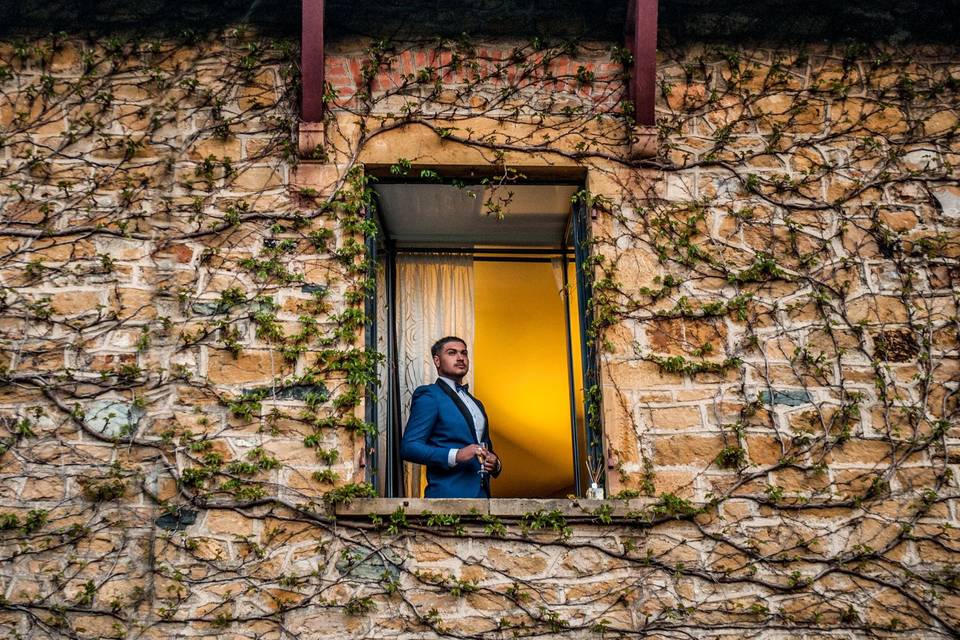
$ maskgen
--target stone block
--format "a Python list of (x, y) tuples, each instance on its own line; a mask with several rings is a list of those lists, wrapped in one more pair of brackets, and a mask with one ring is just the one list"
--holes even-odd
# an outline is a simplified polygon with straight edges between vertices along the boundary
[(828, 451), (825, 461), (829, 463), (852, 464), (859, 464), (872, 466), (881, 464), (891, 456), (894, 450), (889, 442), (878, 440), (853, 439), (845, 442), (841, 445), (836, 445)]
[(219, 509), (207, 511), (199, 529), (211, 535), (222, 535), (231, 537), (252, 535), (255, 530), (255, 519), (234, 511)]
[(103, 302), (99, 291), (81, 290), (71, 290), (69, 291), (60, 291), (51, 295), (50, 299), (52, 308), (57, 315), (66, 316), (76, 316), (91, 313), (96, 313)]
[(919, 467), (903, 468), (896, 472), (896, 479), (900, 487), (904, 490), (919, 494), (926, 490), (931, 490), (935, 491), (940, 484), (944, 477), (944, 473), (927, 465)]
[(50, 476), (45, 477), (31, 477), (26, 479), (20, 494), (20, 499), (24, 501), (46, 501), (59, 500), (63, 498), (65, 490), (65, 482), (62, 477)]
[(626, 398), (616, 391), (614, 387), (605, 386), (603, 390), (603, 409), (605, 437), (609, 454), (615, 455), (618, 464), (638, 463), (640, 459), (637, 434), (637, 425)]
[(545, 553), (535, 550), (527, 549), (522, 546), (509, 546), (505, 545), (493, 545), (487, 548), (486, 553), (487, 560), (499, 571), (505, 571), (509, 576), (522, 578), (538, 576), (546, 570), (548, 559)]
[(827, 473), (814, 471), (806, 471), (798, 469), (789, 468), (787, 469), (781, 469), (775, 472), (771, 484), (782, 487), (786, 491), (790, 493), (806, 493), (822, 491), (830, 486), (830, 479)]
[(702, 421), (699, 407), (695, 406), (681, 406), (679, 407), (657, 408), (649, 410), (650, 422), (654, 429), (677, 430), (691, 429), (700, 427)]
[(230, 189), (256, 193), (280, 187), (285, 184), (285, 180), (283, 170), (278, 167), (251, 167), (243, 169), (230, 181)]
[(174, 263), (181, 264), (188, 264), (192, 262), (195, 250), (192, 245), (185, 243), (174, 243), (162, 247), (154, 254), (157, 260), (168, 260)]
[(221, 161), (228, 158), (234, 161), (240, 160), (242, 153), (242, 148), (241, 141), (236, 137), (232, 136), (227, 138), (201, 138), (189, 147), (187, 155), (191, 160), (202, 161), (212, 156), (218, 161)]
[(323, 122), (301, 122), (299, 127), (298, 144), (298, 149), (301, 157), (307, 159), (318, 159), (317, 156), (325, 156), (325, 152), (324, 148), (326, 143), (325, 126)]
[(701, 553), (688, 542), (695, 540), (696, 536), (688, 540), (683, 537), (667, 534), (655, 533), (648, 537), (642, 551), (646, 554), (652, 554), (653, 558), (667, 566), (674, 566), (680, 563), (686, 565), (699, 563)]
[(89, 240), (68, 236), (58, 238), (44, 239), (39, 239), (33, 242), (30, 249), (32, 258), (58, 262), (69, 261), (95, 257), (97, 252), (94, 243)]
[(207, 364), (207, 378), (211, 383), (231, 385), (246, 384), (258, 382), (269, 382), (275, 378), (290, 373), (290, 366), (286, 364), (280, 354), (267, 350), (246, 349), (242, 353), (235, 357), (228, 351), (210, 349), (208, 353)]
[(750, 461), (754, 464), (762, 466), (768, 466), (777, 464), (789, 449), (789, 444), (785, 447), (783, 441), (779, 438), (769, 435), (748, 435), (745, 439), (746, 447)]
[[(696, 473), (688, 472), (665, 471), (657, 469), (654, 473), (652, 478), (655, 495), (671, 494), (686, 499), (693, 499), (696, 495), (697, 491), (695, 483), (697, 475)], [(625, 488), (639, 489), (639, 486), (632, 486), (627, 481)]]
[(623, 362), (612, 362), (603, 367), (603, 371), (607, 377), (621, 387), (627, 389), (642, 389), (651, 387), (670, 386), (680, 386), (683, 381), (683, 377), (679, 375), (662, 371), (658, 365), (652, 362), (636, 360)]
[(650, 322), (645, 325), (648, 342), (652, 350), (658, 353), (674, 355), (688, 355), (702, 349), (709, 344), (709, 355), (722, 355), (725, 351), (727, 333), (726, 328), (722, 321), (700, 320), (687, 320), (673, 319), (671, 320), (657, 320)]
[(955, 112), (946, 109), (942, 109), (926, 117), (923, 123), (924, 130), (927, 135), (938, 136), (957, 130), (958, 126), (958, 117)]
[(303, 466), (318, 466), (319, 464), (315, 449), (304, 446), (302, 439), (295, 440), (275, 438), (271, 438), (262, 445), (265, 450), (284, 465)]
[(634, 126), (629, 133), (629, 157), (632, 159), (642, 159), (656, 157), (658, 149), (658, 137), (656, 127), (652, 126)]
[(119, 288), (116, 300), (118, 316), (127, 321), (144, 321), (153, 320), (157, 315), (155, 295), (153, 291), (147, 289)]
[(126, 636), (126, 630), (124, 626), (117, 623), (115, 618), (111, 615), (105, 615), (87, 614), (85, 615), (76, 615), (71, 618), (71, 629), (79, 635), (78, 637), (101, 638), (122, 638)]
[(686, 466), (691, 465), (705, 467), (713, 463), (717, 455), (724, 446), (723, 439), (717, 436), (677, 435), (654, 437), (654, 455), (653, 460), (654, 466)]
[[(766, 389), (760, 392), (759, 397), (760, 401), (767, 405), (774, 406), (778, 405), (783, 406), (796, 407), (810, 404), (814, 401), (813, 397), (809, 391), (805, 389)], [(788, 380), (790, 376), (788, 373)]]

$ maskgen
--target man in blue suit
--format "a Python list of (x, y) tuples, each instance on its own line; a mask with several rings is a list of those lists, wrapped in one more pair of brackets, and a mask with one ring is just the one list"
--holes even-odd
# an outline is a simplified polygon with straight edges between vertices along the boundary
[[(460, 338), (449, 336), (437, 341), (430, 350), (439, 376), (435, 383), (418, 387), (413, 394), (410, 415), (401, 441), (400, 450), (402, 459), (426, 466), (428, 483), (424, 493), (425, 498), (490, 498), (489, 478), (499, 476), (502, 466), (494, 452), (483, 405), (467, 391), (467, 386), (462, 383), (470, 365), (466, 343)], [(480, 443), (487, 445), (485, 453)]]

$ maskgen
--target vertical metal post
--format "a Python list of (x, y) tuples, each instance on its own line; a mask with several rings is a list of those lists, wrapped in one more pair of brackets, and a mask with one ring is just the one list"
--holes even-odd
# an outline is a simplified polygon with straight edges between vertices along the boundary
[[(369, 284), (364, 301), (365, 323), (365, 347), (368, 354), (375, 353), (377, 348), (377, 295), (376, 278), (378, 241), (375, 233), (367, 233), (365, 240), (368, 264), (367, 275)], [(367, 434), (365, 438), (366, 456), (366, 479), (378, 492), (381, 488), (379, 484), (380, 454), (377, 434)], [(378, 425), (377, 383), (371, 380), (367, 386), (365, 397), (365, 419), (369, 424)], [(375, 217), (373, 202), (366, 207), (365, 218), (372, 221)]]
[(586, 203), (581, 200), (574, 205), (573, 243), (575, 251), (581, 338), (581, 352), (583, 372), (585, 437), (588, 468), (600, 469), (598, 483), (601, 488), (605, 485), (603, 447), (602, 421), (600, 406), (597, 341), (592, 332), (592, 267), (588, 265), (590, 236)]
[(658, 0), (630, 0), (627, 21), (627, 47), (631, 51), (633, 59), (628, 94), (634, 105), (636, 123), (642, 125), (651, 126), (655, 124), (656, 60), (658, 8)]
[(579, 427), (577, 421), (575, 382), (573, 364), (574, 356), (573, 352), (569, 294), (567, 269), (568, 263), (565, 242), (562, 246), (562, 282), (564, 293), (563, 300), (567, 350), (567, 374), (568, 378), (571, 434), (571, 439), (573, 451), (574, 471), (574, 479), (575, 495), (583, 496), (583, 487), (581, 479), (581, 462), (579, 452)]
[(302, 92), (301, 119), (306, 122), (322, 122), (324, 105), (323, 100), (325, 89), (324, 26), (324, 0), (302, 0), (301, 57), (301, 86)]
[(388, 237), (387, 246), (385, 281), (387, 289), (387, 334), (388, 408), (388, 413), (386, 423), (387, 469), (385, 497), (401, 497), (403, 485), (403, 462), (400, 456), (400, 441), (402, 434), (400, 420), (399, 362), (396, 329), (397, 324), (396, 311), (396, 282), (397, 276), (395, 247)]

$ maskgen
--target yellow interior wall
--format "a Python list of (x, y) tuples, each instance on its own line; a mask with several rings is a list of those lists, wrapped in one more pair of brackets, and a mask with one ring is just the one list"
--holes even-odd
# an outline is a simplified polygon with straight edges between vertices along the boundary
[[(474, 263), (475, 291), (475, 337), (472, 356), (476, 395), (484, 403), (489, 419), (494, 446), (503, 463), (504, 471), (492, 484), (492, 497), (561, 497), (574, 492), (566, 338), (563, 300), (559, 295), (551, 263), (478, 262)], [(575, 362), (579, 363), (579, 340), (574, 345)], [(578, 338), (578, 327), (573, 324), (574, 338)], [(575, 288), (571, 269), (571, 290)]]
[(569, 315), (571, 323), (571, 346), (573, 353), (573, 373), (575, 394), (576, 422), (579, 434), (578, 439), (579, 456), (581, 461), (581, 481), (584, 492), (589, 485), (589, 473), (586, 463), (584, 391), (581, 346), (581, 329), (579, 321), (579, 300), (577, 292), (576, 275), (576, 264), (571, 262), (568, 266), (568, 295)]

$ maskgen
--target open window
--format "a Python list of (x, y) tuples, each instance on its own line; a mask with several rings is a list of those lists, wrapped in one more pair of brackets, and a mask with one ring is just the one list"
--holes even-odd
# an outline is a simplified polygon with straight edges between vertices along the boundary
[(381, 232), (367, 241), (376, 266), (375, 289), (368, 298), (367, 345), (384, 354), (379, 388), (371, 390), (367, 403), (367, 420), (378, 425), (379, 434), (368, 441), (368, 479), (383, 497), (420, 497), (426, 480), (420, 467), (400, 461), (399, 444), (409, 411), (412, 392), (418, 385), (433, 383), (437, 375), (428, 351), (438, 337), (455, 334), (465, 339), (471, 352), (470, 390), (485, 404), (493, 443), (505, 470), (492, 485), (492, 497), (552, 498), (586, 494), (593, 482), (603, 487), (601, 430), (595, 354), (586, 319), (591, 286), (584, 268), (589, 251), (588, 220), (579, 196), (583, 186), (574, 182), (530, 182), (495, 185), (486, 181), (442, 183), (381, 180), (375, 184), (376, 199), (370, 212)]

